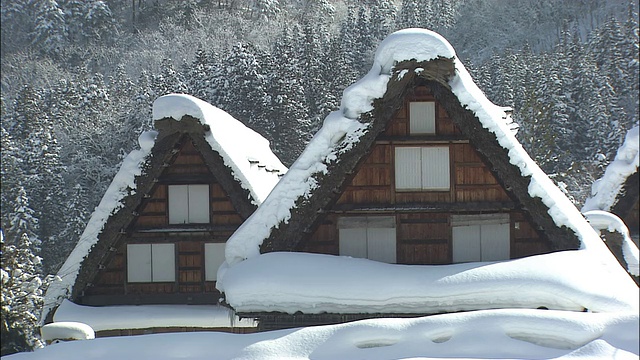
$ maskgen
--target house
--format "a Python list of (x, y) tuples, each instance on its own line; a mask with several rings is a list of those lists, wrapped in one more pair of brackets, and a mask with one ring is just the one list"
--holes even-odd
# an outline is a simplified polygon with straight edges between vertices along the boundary
[[(317, 134), (257, 211), (237, 230), (227, 243), (225, 264), (220, 268), (218, 287), (224, 294), (226, 302), (242, 316), (257, 317), (263, 330), (390, 316), (414, 316), (443, 312), (508, 307), (525, 307), (575, 310), (611, 308), (575, 298), (572, 294), (608, 291), (607, 280), (595, 291), (578, 279), (591, 269), (579, 267), (566, 270), (562, 265), (585, 252), (567, 251), (589, 248), (597, 263), (612, 269), (624, 289), (634, 286), (605, 248), (580, 213), (526, 153), (515, 137), (508, 110), (490, 103), (474, 83), (448, 42), (436, 33), (420, 29), (406, 29), (390, 35), (378, 48), (370, 73), (344, 91), (340, 110), (330, 114)], [(561, 274), (567, 278), (545, 289), (540, 274)], [(637, 288), (621, 297), (635, 299)], [(559, 299), (561, 293), (574, 300), (569, 303)], [(577, 286), (569, 291), (561, 289), (571, 282)]]
[(607, 167), (603, 176), (592, 184), (592, 196), (586, 200), (581, 210), (595, 229), (601, 233), (605, 243), (621, 265), (626, 268), (634, 280), (638, 283), (638, 275), (640, 275), (638, 268), (638, 241), (640, 233), (639, 216), (639, 196), (640, 188), (638, 170), (639, 162), (639, 127), (637, 126), (627, 132), (624, 142), (618, 150), (614, 159)]
[[(223, 111), (203, 101), (187, 95), (173, 94), (159, 97), (153, 104), (154, 130), (140, 135), (140, 149), (133, 151), (128, 155), (90, 220), (77, 245), (57, 274), (62, 280), (52, 284), (47, 292), (44, 315), (65, 298), (63, 320), (53, 316), (54, 321), (82, 321), (91, 316), (79, 306), (184, 305), (200, 305), (217, 306), (220, 295), (215, 287), (217, 271), (224, 258), (225, 242), (244, 220), (249, 217), (287, 170), (270, 150), (268, 141)], [(183, 314), (182, 318), (208, 318), (199, 312), (191, 316)], [(164, 327), (188, 327), (188, 324), (174, 322)], [(227, 308), (221, 308), (223, 320), (230, 321)], [(119, 330), (117, 321), (113, 325), (113, 316), (109, 316), (112, 322), (110, 330)], [(142, 314), (146, 311), (138, 307), (130, 313)], [(80, 319), (73, 319), (73, 313), (83, 313)], [(100, 314), (109, 313), (107, 308), (99, 309)]]
[(637, 245), (640, 232), (639, 199), (640, 188), (638, 168), (639, 164), (639, 127), (637, 126), (628, 131), (624, 142), (618, 150), (615, 158), (608, 166), (603, 176), (592, 185), (592, 196), (586, 200), (582, 208), (583, 212), (594, 210), (601, 210), (611, 212), (624, 221)]

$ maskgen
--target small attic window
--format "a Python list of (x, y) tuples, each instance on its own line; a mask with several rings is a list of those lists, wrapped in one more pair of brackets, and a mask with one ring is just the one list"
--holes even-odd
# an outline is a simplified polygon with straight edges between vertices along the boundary
[(209, 211), (209, 185), (205, 184), (191, 184), (187, 185), (168, 185), (168, 196), (169, 224), (206, 224), (210, 222)]
[(144, 282), (171, 282), (175, 281), (175, 244), (127, 244), (127, 279), (129, 283)]
[(435, 102), (410, 102), (409, 107), (409, 132), (411, 135), (424, 134), (436, 134), (435, 117)]

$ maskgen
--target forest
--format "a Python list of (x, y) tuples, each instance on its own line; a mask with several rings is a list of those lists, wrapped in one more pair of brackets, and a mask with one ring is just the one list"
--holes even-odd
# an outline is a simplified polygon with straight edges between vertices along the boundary
[(268, 139), (274, 151), (287, 166), (296, 159), (328, 113), (338, 107), (343, 90), (368, 72), (377, 44), (391, 32), (412, 26), (435, 30), (448, 39), (481, 88), (495, 104), (513, 107), (513, 120), (519, 124), (518, 138), (527, 151), (579, 207), (589, 195), (591, 183), (601, 176), (608, 162), (612, 160), (628, 129), (638, 123), (639, 64), (638, 55), (638, 1), (629, 0), (525, 0), (516, 2), (497, 0), (183, 0), (14, 0), (1, 2), (1, 85), (2, 177), (1, 200), (2, 258), (2, 354), (39, 347), (36, 331), (43, 292), (75, 244), (126, 154), (137, 147), (137, 136), (152, 127), (151, 104), (158, 96), (175, 92), (192, 94), (226, 111)]

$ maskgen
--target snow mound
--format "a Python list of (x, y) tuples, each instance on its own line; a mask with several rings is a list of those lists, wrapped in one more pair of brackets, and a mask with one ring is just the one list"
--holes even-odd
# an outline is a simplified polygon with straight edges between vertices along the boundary
[(312, 359), (317, 360), (354, 359), (384, 360), (413, 358), (418, 359), (577, 359), (637, 359), (639, 354), (638, 312), (611, 314), (579, 313), (548, 310), (487, 310), (416, 318), (394, 319), (372, 319), (341, 324), (266, 332), (245, 335), (213, 332), (177, 333), (105, 338), (96, 339), (90, 342), (72, 342), (50, 346), (34, 352), (14, 354), (5, 358), (12, 360), (67, 359), (76, 360), (136, 359), (141, 360), (197, 359), (240, 360)]
[(228, 308), (216, 305), (127, 305), (94, 307), (78, 305), (66, 300), (59, 306), (54, 316), (54, 324), (72, 321), (81, 321), (87, 324), (96, 331), (120, 329), (141, 329), (157, 327), (180, 327), (203, 328), (230, 327), (256, 327), (255, 322), (251, 319), (240, 319)]
[(586, 309), (597, 312), (637, 311), (639, 299), (638, 291), (627, 286), (628, 277), (613, 277), (605, 265), (585, 251), (565, 251), (501, 262), (488, 262), (445, 265), (397, 265), (350, 257), (304, 253), (268, 253), (252, 258), (226, 269), (223, 279), (218, 281), (218, 288), (224, 291), (227, 302), (238, 312), (264, 312), (277, 311), (293, 314), (297, 312), (308, 313), (414, 313), (421, 314), (499, 308), (539, 308), (579, 311)]
[(95, 332), (89, 325), (78, 322), (59, 322), (57, 323), (52, 323), (42, 326), (41, 331), (42, 340), (49, 342), (59, 341), (95, 339)]

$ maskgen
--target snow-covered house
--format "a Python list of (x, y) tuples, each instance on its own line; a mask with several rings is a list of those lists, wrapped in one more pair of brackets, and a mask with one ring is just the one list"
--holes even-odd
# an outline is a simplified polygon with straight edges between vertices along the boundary
[[(175, 305), (195, 304), (216, 306), (220, 297), (215, 287), (218, 266), (224, 261), (225, 242), (244, 220), (250, 216), (266, 197), (286, 169), (270, 149), (268, 141), (220, 109), (188, 95), (174, 94), (158, 98), (153, 105), (154, 131), (145, 132), (139, 137), (140, 148), (128, 155), (89, 222), (77, 245), (57, 274), (62, 280), (52, 284), (46, 293), (45, 315), (64, 298), (68, 298), (52, 319), (56, 321), (88, 321), (91, 312), (78, 306), (173, 304), (173, 310), (113, 310), (101, 309), (99, 318), (108, 319), (111, 324), (106, 328), (94, 323), (95, 330), (113, 330), (135, 327), (131, 312), (149, 320), (154, 319), (154, 327), (162, 326), (157, 313), (164, 313), (171, 319), (182, 317), (182, 322), (167, 322), (164, 327), (189, 326), (184, 323), (186, 318), (198, 319), (198, 327), (224, 327), (211, 323), (205, 326), (215, 311), (190, 307), (188, 311), (175, 309)], [(229, 322), (229, 312), (222, 308), (224, 321)], [(117, 320), (118, 312), (129, 315)]]
[[(224, 292), (226, 302), (241, 315), (260, 318), (261, 329), (268, 329), (335, 322), (382, 316), (411, 316), (465, 310), (512, 307), (608, 311), (616, 307), (637, 309), (637, 288), (618, 265), (580, 213), (526, 153), (514, 136), (515, 127), (506, 110), (489, 102), (457, 58), (452, 46), (440, 35), (423, 29), (408, 29), (394, 33), (380, 44), (370, 73), (344, 91), (340, 110), (330, 114), (317, 134), (256, 212), (237, 230), (227, 243), (225, 264), (219, 270), (217, 287)], [(612, 294), (614, 301), (597, 298), (602, 293)]]
[(636, 243), (640, 232), (640, 217), (639, 212), (640, 204), (640, 186), (638, 169), (640, 162), (639, 147), (640, 140), (639, 127), (637, 126), (628, 131), (624, 142), (618, 150), (615, 158), (608, 166), (603, 176), (592, 185), (592, 196), (585, 201), (582, 210), (584, 212), (595, 210), (601, 210), (611, 212), (624, 221), (632, 237), (635, 237)]
[(637, 126), (627, 132), (624, 142), (618, 150), (615, 158), (607, 167), (602, 177), (594, 182), (592, 186), (592, 196), (585, 201), (582, 211), (595, 229), (600, 232), (607, 246), (616, 257), (621, 265), (627, 269), (638, 284), (640, 272), (638, 268), (638, 241), (640, 234), (639, 207), (640, 189), (638, 168), (640, 163), (639, 145), (640, 147), (639, 127)]

